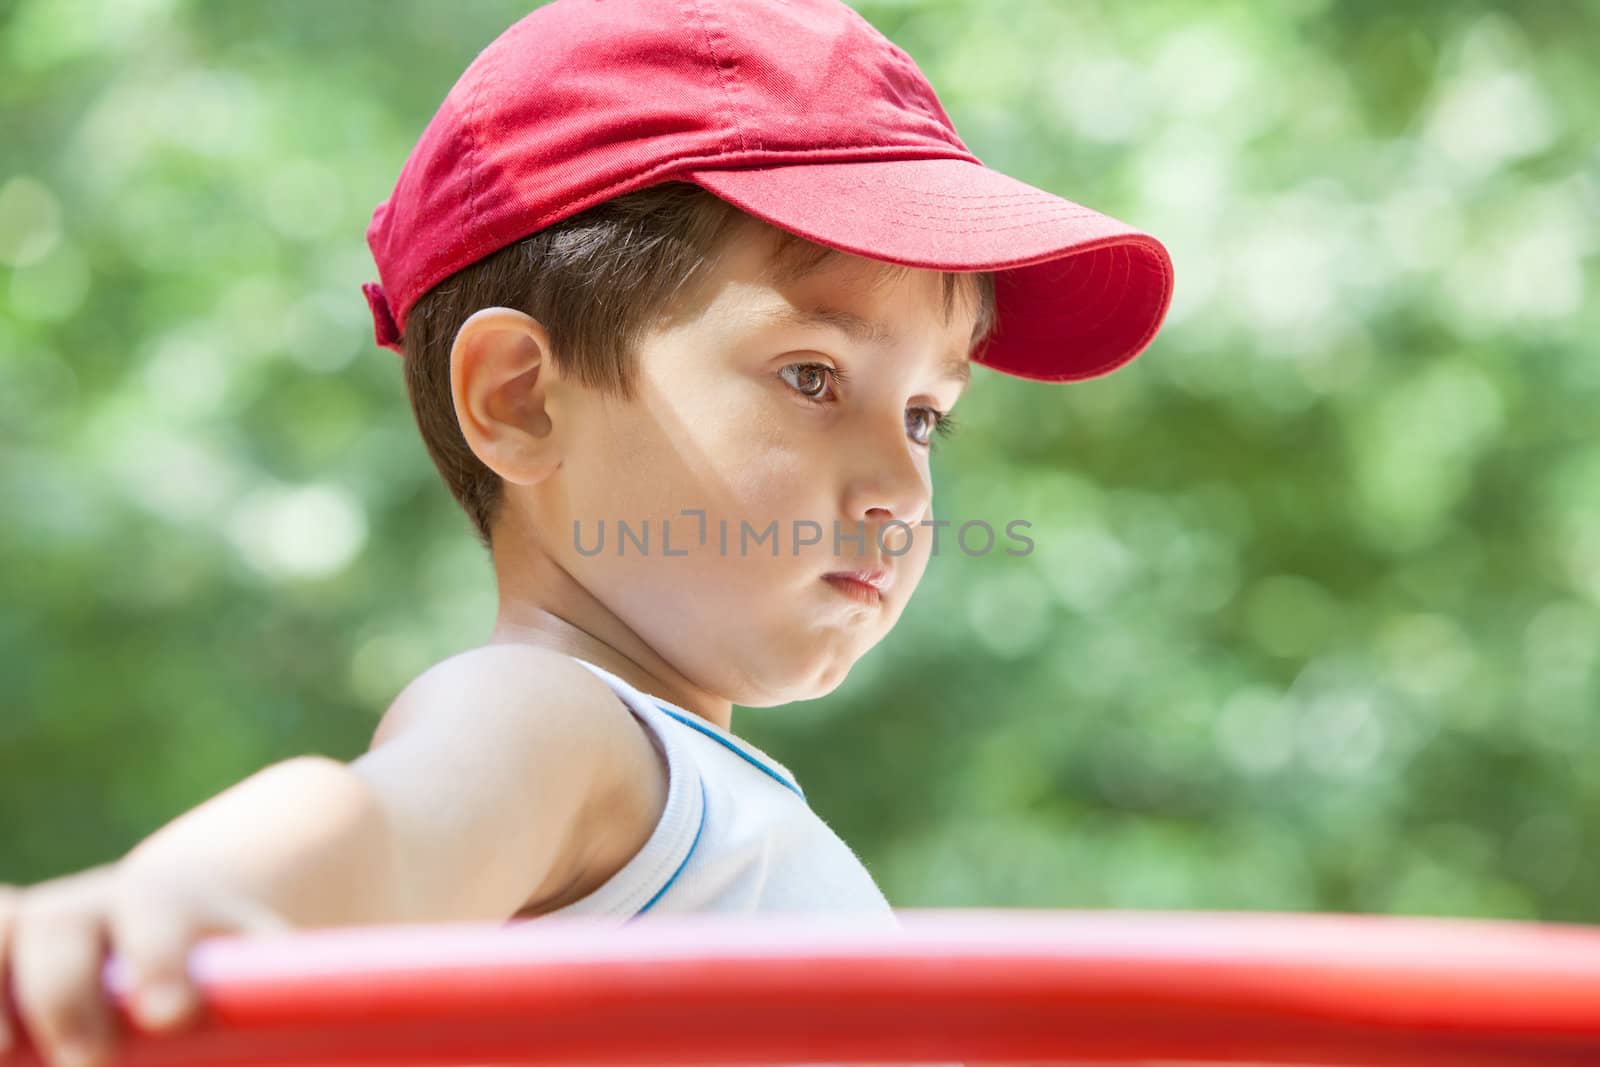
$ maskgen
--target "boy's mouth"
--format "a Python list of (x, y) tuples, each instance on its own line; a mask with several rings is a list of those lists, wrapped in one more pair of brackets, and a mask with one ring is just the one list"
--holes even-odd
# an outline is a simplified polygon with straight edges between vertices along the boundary
[(847, 595), (864, 603), (873, 604), (879, 603), (882, 595), (893, 585), (893, 571), (883, 568), (857, 570), (832, 572), (823, 575), (822, 579)]

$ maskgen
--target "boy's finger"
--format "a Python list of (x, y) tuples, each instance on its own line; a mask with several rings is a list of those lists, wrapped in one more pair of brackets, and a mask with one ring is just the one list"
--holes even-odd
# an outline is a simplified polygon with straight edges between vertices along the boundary
[(17, 1044), (8, 1005), (10, 939), (10, 932), (15, 923), (15, 916), (22, 894), (16, 887), (5, 885), (0, 887), (0, 1057), (4, 1055)]
[(19, 1017), (41, 1057), (53, 1067), (91, 1067), (106, 1061), (117, 1033), (101, 980), (106, 948), (105, 931), (96, 910), (83, 907), (66, 894), (29, 894), (25, 896), (12, 931), (11, 967)]
[(142, 907), (132, 906), (113, 908), (111, 915), (112, 942), (126, 969), (130, 1011), (141, 1025), (151, 1030), (163, 1030), (177, 1025), (189, 1019), (195, 1004), (195, 995), (187, 970), (187, 956), (196, 938), (195, 932), (170, 910), (148, 905)]

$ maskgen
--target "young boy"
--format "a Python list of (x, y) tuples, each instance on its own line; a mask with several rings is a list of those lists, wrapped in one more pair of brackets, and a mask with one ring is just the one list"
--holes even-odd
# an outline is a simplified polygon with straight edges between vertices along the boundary
[(29, 1036), (51, 1064), (103, 1063), (118, 1034), (99, 976), (108, 950), (126, 959), (139, 1026), (181, 1027), (200, 1007), (184, 968), (187, 949), (202, 936), (336, 925), (733, 910), (864, 912), (894, 921), (887, 901), (853, 851), (811, 810), (792, 772), (732, 732), (731, 706), (771, 706), (828, 694), (897, 621), (928, 563), (941, 524), (932, 512), (929, 452), (977, 363), (1014, 376), (1057, 383), (1107, 373), (1137, 355), (1154, 337), (1171, 299), (1171, 260), (1152, 236), (987, 168), (967, 149), (915, 63), (839, 0), (556, 0), (518, 21), (475, 58), (428, 125), (367, 232), (383, 283), (364, 286), (379, 342), (399, 353), (415, 417), (433, 461), (493, 558), (501, 604), (489, 643), (430, 667), (399, 694), (358, 760), (308, 756), (272, 765), (161, 828), (120, 860), (0, 898), (0, 989), (9, 984), (0, 1048)]

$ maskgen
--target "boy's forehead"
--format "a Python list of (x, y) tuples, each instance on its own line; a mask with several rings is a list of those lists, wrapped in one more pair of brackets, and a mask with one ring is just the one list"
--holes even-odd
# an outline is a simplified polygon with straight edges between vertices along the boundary
[[(770, 228), (746, 229), (729, 239), (708, 279), (702, 313), (733, 329), (824, 326), (836, 328), (856, 344), (877, 348), (898, 341), (894, 320), (932, 308), (934, 322), (944, 318), (941, 275), (937, 271), (899, 270), (892, 265), (806, 242), (790, 243), (780, 251), (781, 236)], [(957, 301), (945, 323), (951, 336), (966, 340), (970, 335), (975, 310), (970, 301)], [(952, 357), (966, 357), (967, 345), (953, 345)]]

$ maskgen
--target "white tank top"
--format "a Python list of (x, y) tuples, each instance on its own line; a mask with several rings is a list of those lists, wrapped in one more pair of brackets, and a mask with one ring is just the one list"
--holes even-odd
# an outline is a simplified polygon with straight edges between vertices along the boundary
[[(677, 705), (645, 693), (597, 665), (572, 656), (608, 684), (657, 739), (668, 761), (668, 796), (662, 816), (642, 849), (607, 881), (586, 896), (529, 921), (556, 915), (610, 916), (619, 924), (650, 915), (695, 912), (850, 912), (900, 929), (893, 909), (854, 851), (812, 810), (792, 772), (757, 747)], [(909, 1067), (968, 1067), (960, 1063), (909, 1065)], [(792, 1067), (846, 1067), (838, 1064), (807, 1063)]]
[(697, 912), (814, 911), (878, 914), (888, 924), (899, 927), (891, 906), (857, 855), (810, 807), (798, 782), (788, 769), (745, 740), (679, 706), (643, 692), (598, 665), (576, 659), (609, 685), (659, 742), (669, 768), (668, 795), (664, 811), (644, 847), (607, 881), (584, 897), (544, 914), (614, 916), (620, 923), (642, 915)]

